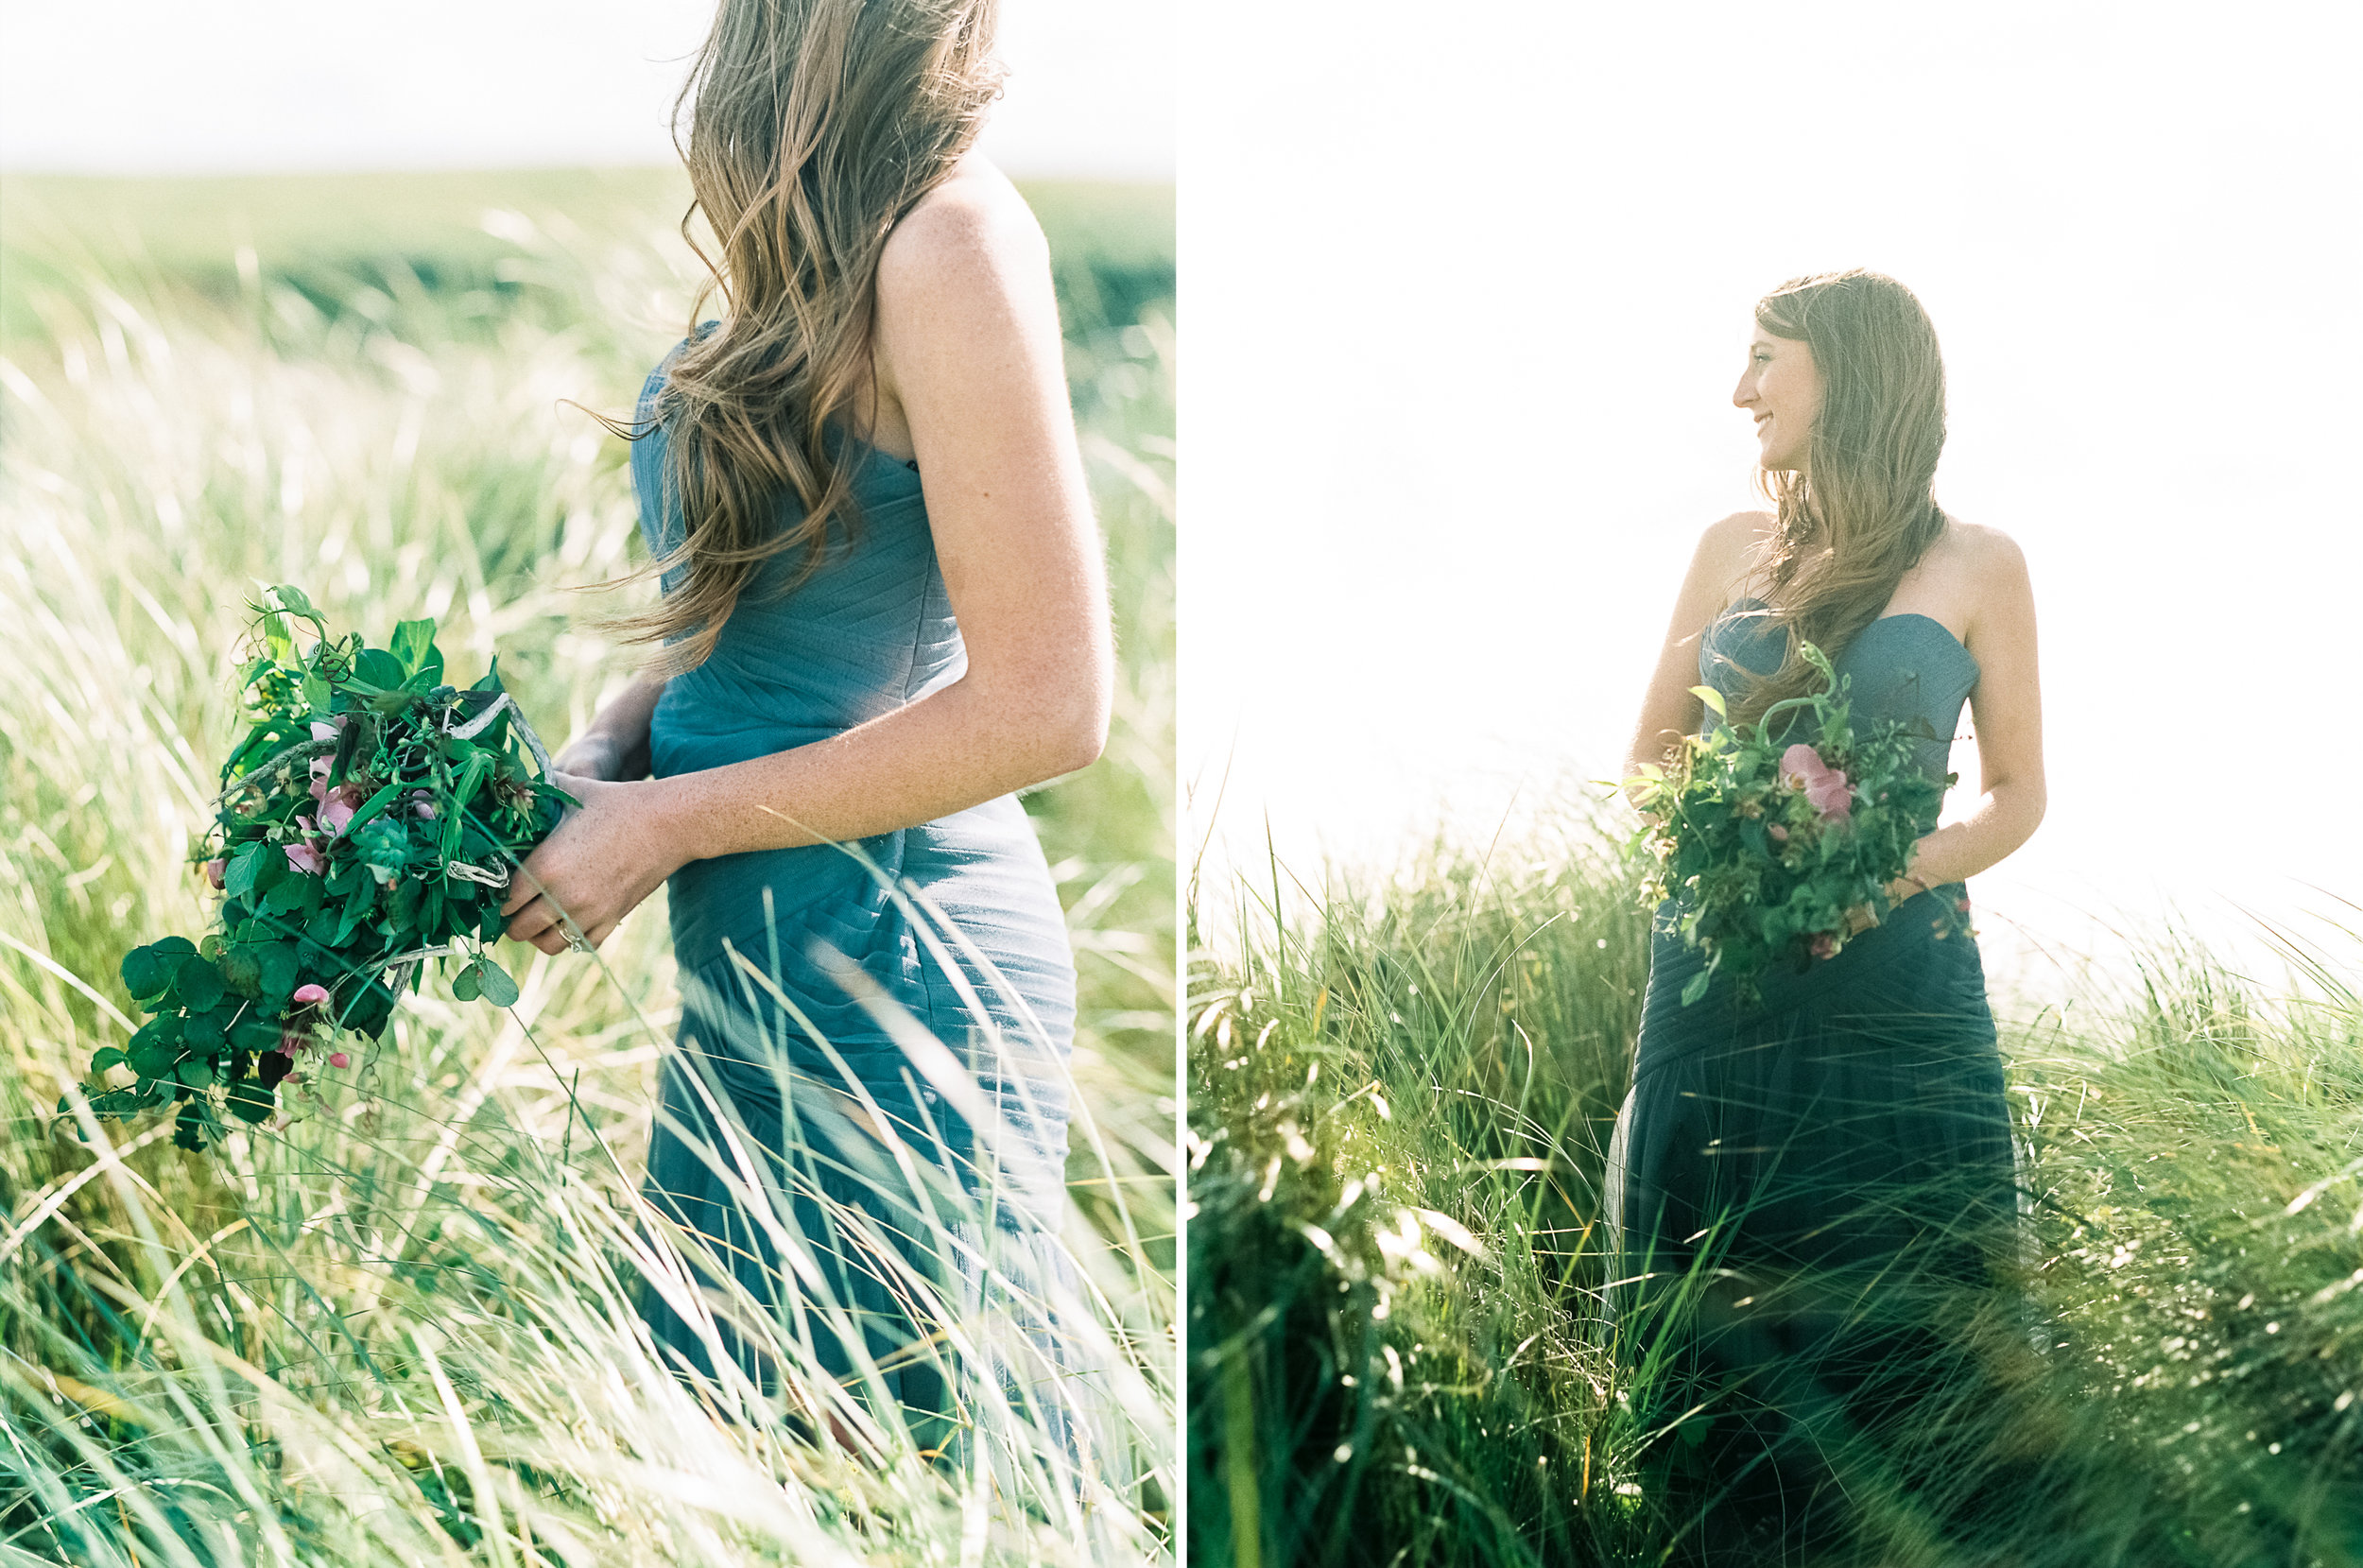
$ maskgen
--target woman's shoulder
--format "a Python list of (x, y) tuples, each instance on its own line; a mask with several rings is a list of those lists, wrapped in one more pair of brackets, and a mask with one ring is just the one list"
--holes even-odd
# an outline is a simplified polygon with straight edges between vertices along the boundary
[(1730, 589), (1748, 579), (1766, 560), (1777, 527), (1777, 514), (1767, 510), (1734, 512), (1706, 526), (1701, 532), (1697, 552), (1698, 560), (1716, 581)]
[(1981, 598), (1992, 592), (2017, 592), (2027, 580), (2025, 555), (2015, 539), (2000, 527), (1965, 521), (1947, 513), (1943, 529), (1930, 548), (1924, 561), (1975, 597)]
[(1037, 218), (1015, 185), (992, 163), (972, 152), (892, 227), (880, 256), (878, 281), (882, 297), (989, 276), (1018, 267), (1047, 266), (1048, 247)]
[(706, 336), (720, 325), (718, 319), (709, 319), (700, 323), (694, 334), (681, 339), (668, 349), (646, 377), (637, 404), (635, 419), (644, 422), (652, 417), (656, 399), (663, 389), (675, 364), (692, 343)]

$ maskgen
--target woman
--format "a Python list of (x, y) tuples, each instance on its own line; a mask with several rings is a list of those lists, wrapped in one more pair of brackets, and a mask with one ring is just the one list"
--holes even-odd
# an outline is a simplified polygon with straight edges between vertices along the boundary
[(1627, 764), (1664, 763), (1703, 718), (1700, 681), (1723, 694), (1733, 724), (1820, 684), (1798, 645), (1817, 644), (1849, 681), (1854, 722), (1899, 719), (1920, 732), (1920, 764), (1940, 780), (1964, 700), (1973, 712), (1983, 794), (1971, 813), (1921, 837), (1884, 910), (1857, 910), (1858, 932), (1835, 956), (1763, 976), (1760, 1006), (1743, 1007), (1721, 979), (1688, 1008), (1681, 992), (1702, 965), (1659, 911), (1635, 1071), (1610, 1151), (1612, 1223), (1618, 1227), (1624, 1352), (1643, 1368), (1663, 1484), (1689, 1551), (1711, 1561), (1785, 1562), (1840, 1541), (1940, 1526), (1953, 1503), (1913, 1453), (1972, 1381), (1960, 1313), (1973, 1304), (2015, 1218), (2010, 1122), (1963, 878), (1990, 868), (2030, 836), (2044, 810), (2034, 612), (2024, 558), (2007, 535), (1945, 516), (1930, 492), (1943, 434), (1943, 378), (1935, 334), (1914, 296), (1889, 277), (1855, 269), (1794, 279), (1763, 299), (1733, 403), (1754, 418), (1770, 512), (1737, 513), (1704, 531), (1680, 594)]
[[(598, 943), (656, 887), (666, 886), (684, 1004), (677, 1051), (665, 1054), (646, 1196), (716, 1246), (812, 1368), (896, 1401), (925, 1449), (950, 1430), (943, 1326), (924, 1320), (927, 1290), (975, 1301), (983, 1270), (1035, 1297), (1072, 1281), (1058, 1248), (1075, 974), (1053, 878), (1014, 791), (1093, 762), (1107, 732), (1113, 663), (1100, 552), (1072, 422), (1045, 244), (1022, 198), (972, 146), (996, 83), (991, 0), (725, 0), (681, 97), (694, 103), (686, 160), (697, 202), (720, 243), (714, 272), (730, 308), (665, 356), (640, 399), (631, 468), (664, 598), (629, 629), (665, 656), (602, 710), (555, 764), (581, 805), (529, 858), (506, 905), (510, 935), (548, 952)], [(785, 1232), (731, 1191), (744, 1183), (724, 1131), (734, 1121), (769, 1151)], [(654, 1292), (643, 1307), (660, 1348), (708, 1377), (716, 1364), (692, 1322)], [(768, 1395), (781, 1369), (726, 1323), (718, 1338)], [(862, 1422), (841, 1402), (827, 1416), (840, 1439), (858, 1440)]]

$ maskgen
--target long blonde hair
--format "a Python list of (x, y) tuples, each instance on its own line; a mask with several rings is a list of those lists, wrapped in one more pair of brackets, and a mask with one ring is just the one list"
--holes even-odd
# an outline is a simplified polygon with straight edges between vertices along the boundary
[[(870, 382), (877, 267), (889, 232), (973, 146), (1003, 75), (991, 57), (998, 0), (724, 0), (675, 106), (675, 133), (695, 198), (681, 229), (711, 275), (691, 308), (692, 337), (672, 361), (648, 425), (609, 427), (637, 439), (662, 425), (670, 444), (670, 475), (686, 525), (679, 547), (634, 577), (687, 567), (685, 578), (653, 609), (607, 623), (630, 643), (666, 642), (660, 663), (674, 674), (704, 663), (740, 595), (768, 559), (793, 550), (801, 554), (783, 588), (794, 588), (821, 564), (832, 518), (859, 522), (849, 481), (862, 452), (845, 416)], [(716, 329), (699, 336), (695, 323), (717, 288), (728, 304)], [(690, 232), (701, 211), (720, 247), (718, 260)], [(802, 504), (801, 519), (778, 528), (779, 504), (789, 494)], [(680, 145), (682, 107), (691, 110), (687, 146)]]
[(1880, 273), (1855, 268), (1790, 279), (1757, 302), (1754, 320), (1766, 333), (1807, 344), (1823, 387), (1803, 470), (1760, 470), (1759, 482), (1778, 510), (1771, 548), (1751, 577), (1767, 583), (1771, 620), (1788, 632), (1788, 653), (1777, 670), (1762, 678), (1742, 668), (1741, 697), (1731, 706), (1733, 722), (1751, 722), (1772, 704), (1814, 688), (1820, 679), (1798, 646), (1809, 640), (1834, 660), (1885, 607), (1901, 579), (1942, 531), (1944, 521), (1931, 487), (1945, 434), (1943, 370), (1936, 333), (1920, 302), (1902, 283)]

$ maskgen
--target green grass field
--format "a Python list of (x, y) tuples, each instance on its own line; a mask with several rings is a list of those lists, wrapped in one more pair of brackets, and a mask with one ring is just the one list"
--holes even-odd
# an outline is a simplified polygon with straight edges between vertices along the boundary
[(1033, 1411), (972, 1389), (963, 1464), (930, 1463), (882, 1419), (865, 1456), (707, 1416), (638, 1345), (625, 1290), (663, 1259), (635, 1254), (626, 1210), (646, 1144), (655, 1066), (677, 1014), (662, 894), (606, 943), (603, 968), (503, 947), (525, 993), (512, 1014), (454, 1004), (436, 981), (405, 1004), (382, 1049), (308, 1087), (277, 1121), (198, 1157), (169, 1146), (167, 1115), (83, 1143), (52, 1109), (95, 1046), (121, 1042), (129, 1006), (115, 966), (134, 943), (204, 929), (208, 902), (184, 860), (236, 727), (230, 665), (258, 583), (301, 584), (336, 626), (382, 640), (399, 618), (430, 615), (463, 682), (498, 649), (507, 686), (555, 746), (630, 674), (629, 657), (583, 628), (618, 598), (579, 594), (640, 560), (625, 448), (564, 401), (626, 414), (648, 368), (684, 331), (696, 271), (676, 233), (686, 189), (670, 171), (579, 171), (231, 181), (0, 180), (0, 1050), (7, 1058), (0, 1232), (0, 1557), (100, 1564), (1125, 1561), (1163, 1557), (1175, 1483), (1172, 662), (1172, 212), (1170, 188), (1029, 186), (1055, 250), (1077, 412), (1109, 549), (1123, 664), (1114, 727), (1101, 762), (1026, 797), (1067, 905), (1083, 982), (1067, 1241), (1093, 1287), (1065, 1349), (1112, 1413), (1089, 1473), (1061, 1472)]
[[(1389, 877), (1341, 879), (1312, 890), (1315, 917), (1278, 916), (1302, 905), (1287, 870), (1195, 892), (1192, 920), (1246, 935), (1192, 962), (1188, 1081), (1188, 1467), (1192, 1560), (1240, 1564), (1618, 1564), (1666, 1561), (1675, 1527), (1648, 1477), (1635, 1382), (1612, 1354), (1600, 1324), (1602, 1153), (1626, 1088), (1647, 965), (1647, 921), (1607, 831), (1578, 804), (1529, 840), (1477, 853), (1440, 844)], [(2108, 991), (2029, 1015), (1996, 1000), (2033, 1206), (2021, 1287), (2027, 1321), (1985, 1344), (1983, 1397), (1921, 1422), (1918, 1458), (1986, 1515), (1977, 1542), (1933, 1525), (1927, 1495), (1861, 1494), (1873, 1525), (1863, 1563), (2142, 1568), (2363, 1563), (2363, 1008), (2354, 944), (2301, 954), (2291, 994), (2268, 994), (2170, 936), (2125, 955)]]

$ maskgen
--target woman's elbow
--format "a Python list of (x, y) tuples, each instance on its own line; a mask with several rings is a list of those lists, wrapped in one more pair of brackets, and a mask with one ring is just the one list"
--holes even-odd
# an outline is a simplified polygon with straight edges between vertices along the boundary
[(1031, 775), (1028, 783), (1040, 783), (1080, 770), (1097, 761), (1104, 751), (1110, 728), (1112, 694), (1106, 680), (1064, 674), (1036, 682), (1027, 699), (1012, 716), (1026, 755), (1025, 770)]
[(1057, 777), (1093, 766), (1104, 752), (1110, 726), (1111, 703), (1105, 689), (1088, 689), (1074, 695), (1063, 705), (1060, 720), (1050, 727), (1049, 771), (1045, 777)]

